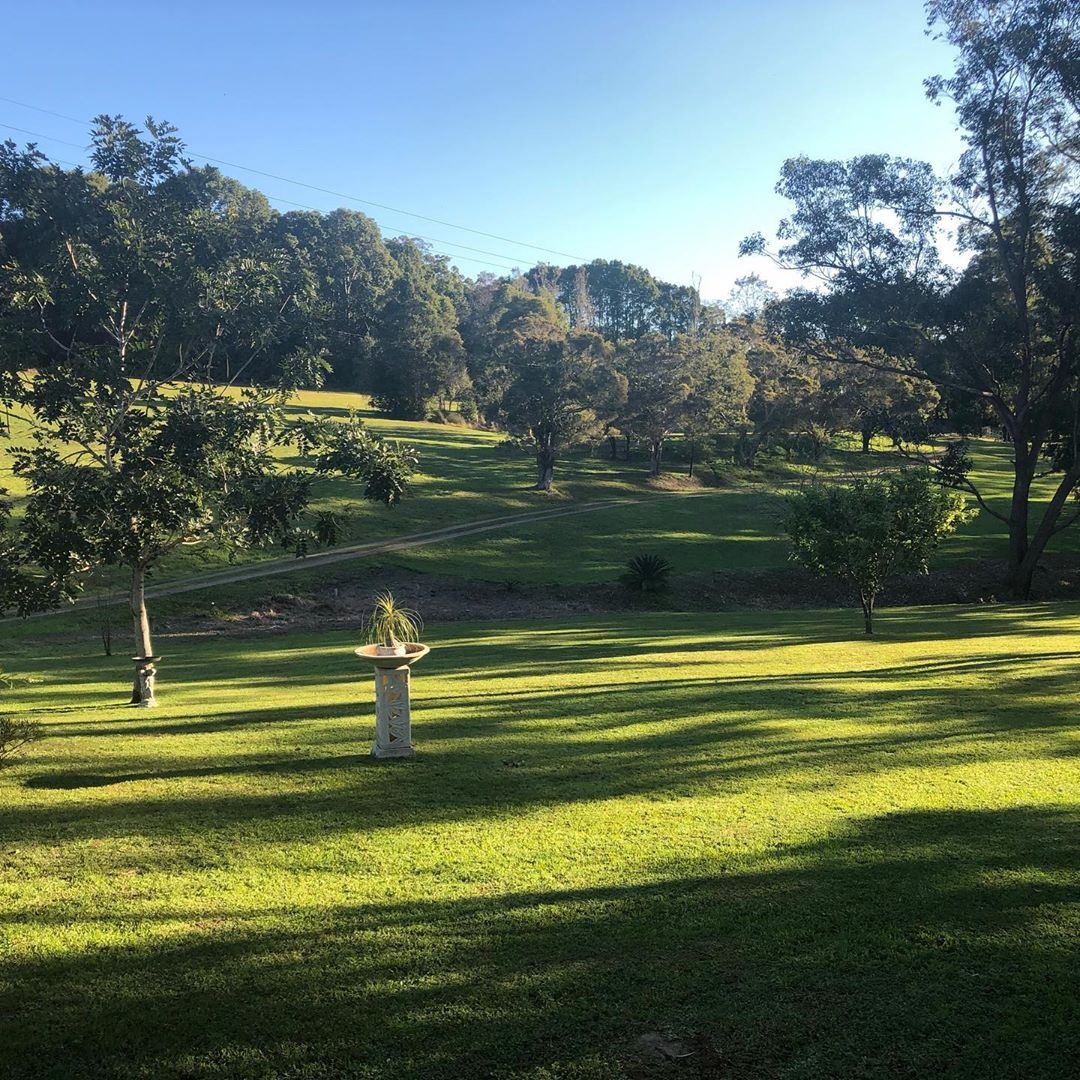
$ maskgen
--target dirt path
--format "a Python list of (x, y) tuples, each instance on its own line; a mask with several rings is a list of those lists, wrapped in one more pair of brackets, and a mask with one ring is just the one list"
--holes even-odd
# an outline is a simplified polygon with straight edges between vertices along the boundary
[[(184, 594), (266, 577), (286, 574), (433, 544), (441, 543), (485, 533), (512, 529), (517, 526), (588, 513), (670, 497), (695, 498), (707, 495), (712, 492), (655, 494), (585, 503), (574, 506), (562, 506), (484, 519), (406, 535), (394, 538), (337, 548), (300, 558), (286, 557), (170, 581), (146, 588), (147, 598)], [(101, 602), (84, 596), (71, 606), (30, 615), (30, 619), (46, 617)], [(122, 604), (127, 600), (122, 596), (104, 601), (110, 604)]]

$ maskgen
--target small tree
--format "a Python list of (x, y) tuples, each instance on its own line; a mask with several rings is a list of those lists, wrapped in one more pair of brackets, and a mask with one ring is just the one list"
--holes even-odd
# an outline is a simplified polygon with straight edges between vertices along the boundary
[(792, 545), (791, 558), (816, 573), (842, 579), (854, 585), (859, 594), (867, 634), (873, 634), (873, 612), (878, 593), (892, 574), (926, 572), (929, 558), (946, 536), (978, 514), (977, 508), (968, 509), (964, 495), (938, 485), (925, 470), (909, 470), (891, 476), (856, 480), (850, 484), (813, 487), (789, 497), (787, 504), (786, 529)]

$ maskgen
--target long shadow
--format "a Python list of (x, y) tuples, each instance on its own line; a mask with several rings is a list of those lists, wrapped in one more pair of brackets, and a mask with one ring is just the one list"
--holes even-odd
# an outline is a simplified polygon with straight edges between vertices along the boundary
[[(184, 834), (200, 821), (212, 820), (222, 835), (243, 832), (255, 818), (273, 824), (276, 837), (298, 841), (336, 831), (404, 827), (474, 820), (494, 813), (633, 795), (666, 797), (715, 790), (749, 790), (780, 782), (788, 789), (816, 790), (827, 780), (919, 767), (1064, 758), (1077, 754), (1071, 671), (1060, 667), (985, 686), (930, 685), (913, 689), (903, 668), (866, 679), (857, 690), (810, 673), (717, 684), (713, 679), (589, 686), (526, 698), (421, 703), (415, 731), (422, 755), (402, 768), (366, 768), (371, 724), (348, 716), (342, 705), (251, 710), (213, 718), (104, 728), (111, 735), (240, 730), (251, 724), (297, 730), (303, 720), (322, 720), (304, 731), (304, 752), (269, 750), (261, 744), (220, 761), (161, 762), (145, 752), (123, 754), (110, 769), (36, 768), (23, 783), (29, 789), (88, 789), (151, 782), (138, 800), (41, 802), (0, 808), (0, 839), (15, 843), (128, 835)], [(247, 777), (281, 783), (219, 790), (198, 781)], [(865, 715), (887, 717), (851, 733), (850, 720)], [(988, 671), (999, 672), (994, 656)]]
[[(112, 943), (64, 954), (10, 955), (0, 990), (0, 1036), (9, 1080), (127, 1077), (362, 1078), (386, 1080), (534, 1077), (806, 1078), (1060, 1080), (1080, 1072), (1080, 989), (1077, 984), (1080, 821), (1074, 808), (1022, 808), (999, 811), (909, 812), (856, 821), (843, 833), (752, 857), (712, 856), (658, 867), (650, 881), (433, 900), (416, 897), (349, 904), (270, 903), (258, 911), (211, 906), (204, 921), (178, 910), (171, 924), (158, 912), (116, 928)], [(690, 1049), (678, 1065), (642, 1054), (638, 1037), (658, 1030)]]

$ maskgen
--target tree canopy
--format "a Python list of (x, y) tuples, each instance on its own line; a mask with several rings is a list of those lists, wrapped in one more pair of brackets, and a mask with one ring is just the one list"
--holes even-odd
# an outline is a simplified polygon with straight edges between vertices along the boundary
[[(951, 102), (967, 147), (953, 175), (939, 179), (925, 162), (868, 154), (846, 162), (793, 159), (785, 163), (777, 190), (794, 203), (794, 212), (780, 224), (777, 260), (821, 280), (823, 289), (794, 291), (776, 311), (789, 342), (805, 356), (927, 379), (944, 395), (948, 414), (974, 428), (994, 422), (1014, 448), (1014, 480), (1010, 508), (1003, 513), (989, 503), (972, 476), (951, 476), (1008, 528), (1012, 589), (1027, 596), (1035, 567), (1052, 535), (1077, 518), (1066, 506), (1080, 483), (1080, 460), (1072, 422), (1080, 406), (1080, 357), (1075, 330), (1080, 312), (1080, 158), (1076, 153), (1080, 132), (1080, 9), (1057, 0), (933, 0), (927, 6), (931, 29), (957, 51), (956, 72), (926, 81), (930, 100)], [(1058, 486), (1045, 510), (1032, 514), (1031, 487), (1037, 474), (1045, 467), (1058, 471)], [(960, 271), (945, 264), (938, 251), (943, 232), (949, 229), (969, 261)], [(759, 234), (743, 242), (745, 252), (768, 250)]]
[[(384, 443), (355, 420), (332, 424), (290, 420), (282, 408), (308, 353), (280, 354), (289, 337), (287, 310), (295, 301), (298, 277), (291, 252), (272, 245), (263, 226), (270, 218), (265, 201), (207, 168), (190, 165), (171, 126), (148, 122), (145, 134), (118, 118), (100, 117), (95, 128), (91, 172), (61, 170), (34, 151), (0, 147), (0, 302), (3, 308), (0, 368), (4, 401), (32, 417), (30, 444), (13, 449), (14, 470), (29, 492), (24, 515), (0, 533), (0, 605), (25, 612), (51, 600), (74, 597), (93, 568), (117, 564), (130, 571), (136, 657), (153, 657), (145, 597), (145, 581), (162, 558), (181, 545), (287, 543), (299, 549), (312, 537), (332, 539), (332, 524), (307, 519), (312, 479), (325, 471), (343, 472), (366, 481), (366, 497), (392, 505), (401, 498), (416, 460), (413, 451)], [(228, 352), (238, 375), (276, 350), (280, 360), (273, 386), (237, 391), (212, 381), (222, 352)], [(307, 460), (308, 470), (283, 467), (273, 451), (288, 444)], [(152, 701), (152, 683), (137, 681), (133, 701)]]

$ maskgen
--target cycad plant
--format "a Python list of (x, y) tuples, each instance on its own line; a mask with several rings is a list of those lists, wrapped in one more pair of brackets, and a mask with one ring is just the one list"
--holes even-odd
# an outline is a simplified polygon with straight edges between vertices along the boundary
[(366, 637), (369, 643), (386, 648), (398, 648), (407, 643), (418, 641), (423, 628), (423, 623), (419, 613), (414, 610), (399, 605), (390, 591), (383, 591), (374, 598), (372, 611), (365, 621)]
[(631, 590), (643, 592), (659, 592), (666, 588), (673, 568), (662, 556), (650, 553), (643, 553), (629, 559), (620, 580)]

